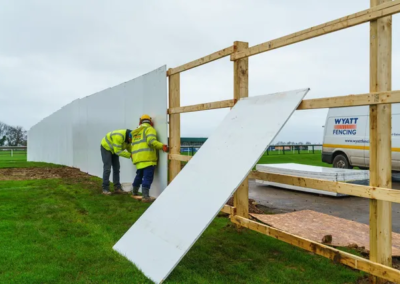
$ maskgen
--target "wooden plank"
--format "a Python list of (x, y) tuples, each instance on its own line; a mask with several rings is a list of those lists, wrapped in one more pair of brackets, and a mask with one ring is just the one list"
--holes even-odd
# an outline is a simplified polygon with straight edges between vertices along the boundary
[(192, 157), (192, 156), (177, 154), (169, 154), (169, 159), (175, 161), (183, 161), (188, 162)]
[(232, 46), (228, 47), (208, 55), (196, 60), (190, 62), (180, 66), (179, 67), (171, 68), (167, 71), (167, 76), (171, 76), (171, 75), (179, 73), (205, 64), (216, 60), (227, 56), (233, 53), (234, 52), (234, 48), (235, 47)]
[(236, 52), (231, 55), (231, 60), (233, 61), (265, 52), (285, 46), (330, 33), (368, 22), (379, 18), (392, 15), (400, 12), (400, 0), (391, 1), (369, 9), (356, 13), (316, 26), (270, 41), (256, 45), (247, 49)]
[[(369, 163), (370, 167), (370, 186), (374, 187), (378, 186), (377, 173), (377, 105), (370, 105), (369, 110), (370, 144), (370, 158)], [(377, 34), (377, 20), (375, 20), (370, 22), (370, 92), (378, 92), (377, 81), (377, 51), (378, 47)], [(378, 200), (371, 199), (369, 203), (369, 225), (370, 231), (369, 235), (370, 239), (370, 250), (369, 259), (374, 262), (377, 262), (377, 245), (378, 241), (377, 236), (377, 208)], [(371, 7), (378, 6), (378, 0), (370, 0)], [(370, 283), (376, 283), (378, 279), (374, 276), (370, 276)]]
[(364, 94), (331, 97), (325, 98), (303, 100), (297, 109), (298, 110), (320, 109), (323, 108), (337, 108), (342, 107), (361, 106), (374, 104), (375, 105), (379, 104), (400, 103), (400, 90), (395, 91), (379, 92), (375, 92)]
[(370, 261), (370, 260), (359, 257), (350, 253), (344, 252), (328, 246), (293, 235), (267, 225), (259, 223), (237, 215), (235, 215), (230, 219), (233, 223), (238, 225), (280, 240), (303, 249), (325, 257), (331, 259), (336, 263), (340, 263), (348, 266), (371, 274), (390, 281), (398, 282), (400, 278), (400, 271), (384, 265)]
[[(170, 154), (180, 155), (180, 114), (169, 114), (169, 142)], [(169, 76), (169, 106), (173, 108), (180, 107), (180, 73)], [(171, 160), (169, 164), (169, 182), (171, 182), (181, 170), (181, 162), (177, 160)]]
[[(376, 179), (378, 187), (392, 188), (391, 176), (392, 168), (391, 158), (392, 160), (391, 145), (391, 126), (392, 122), (391, 115), (391, 104), (381, 104), (377, 106), (376, 119), (377, 124), (376, 131)], [(391, 91), (392, 40), (392, 16), (378, 18), (376, 26), (377, 33), (376, 52), (376, 81), (377, 91)], [(377, 240), (376, 247), (376, 262), (390, 266), (392, 265), (392, 206), (391, 202), (378, 200), (376, 206), (376, 236)], [(371, 1), (371, 4), (386, 4), (392, 2), (389, 0), (378, 0), (378, 3)], [(382, 279), (378, 279), (378, 283), (383, 283)]]
[(170, 108), (168, 109), (168, 113), (170, 114), (183, 113), (200, 111), (207, 110), (225, 108), (233, 107), (235, 105), (236, 101), (237, 100), (231, 99), (233, 100), (226, 100), (207, 103), (193, 105), (180, 107)]
[(313, 189), (322, 190), (366, 198), (385, 201), (400, 203), (400, 191), (386, 188), (370, 186), (366, 186), (354, 184), (309, 178), (285, 175), (266, 173), (256, 171), (252, 171), (248, 177), (254, 179), (285, 184), (294, 186), (305, 187)]
[(236, 213), (236, 208), (228, 205), (224, 205), (224, 206), (221, 210), (221, 212), (226, 213), (231, 215), (235, 215)]
[[(238, 100), (242, 98), (248, 97), (248, 58), (244, 58), (234, 62), (234, 100)], [(249, 209), (248, 206), (248, 179), (246, 178), (242, 184), (238, 188), (234, 194), (234, 206), (236, 209), (236, 214), (243, 217), (248, 218)], [(234, 44), (234, 50), (239, 51), (248, 48), (248, 43), (236, 41)]]

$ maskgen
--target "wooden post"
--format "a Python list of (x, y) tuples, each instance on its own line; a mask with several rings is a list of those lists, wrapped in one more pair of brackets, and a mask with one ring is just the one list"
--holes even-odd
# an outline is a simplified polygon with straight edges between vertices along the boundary
[[(170, 154), (176, 154), (180, 155), (180, 114), (179, 113), (175, 114), (169, 114), (169, 142)], [(180, 72), (169, 76), (169, 107), (171, 108), (176, 107), (180, 107)], [(181, 162), (176, 160), (171, 160), (169, 164), (169, 183), (177, 176), (181, 169)]]
[[(370, 185), (388, 188), (392, 188), (391, 179), (391, 173), (392, 169), (391, 158), (391, 104), (370, 105)], [(370, 22), (370, 92), (385, 91), (391, 91), (391, 68), (392, 20), (390, 15)], [(392, 266), (392, 207), (391, 202), (385, 201), (370, 200), (370, 260), (389, 266)], [(371, 0), (371, 7), (390, 1), (391, 0)], [(377, 278), (373, 277), (371, 282), (376, 282)]]
[[(248, 58), (245, 58), (234, 61), (234, 99), (238, 100), (241, 98), (248, 97)], [(246, 178), (243, 183), (239, 186), (234, 195), (234, 206), (236, 209), (236, 214), (243, 217), (248, 218), (249, 209), (248, 208), (248, 178)], [(248, 43), (236, 41), (234, 44), (234, 52), (239, 51), (248, 48)]]

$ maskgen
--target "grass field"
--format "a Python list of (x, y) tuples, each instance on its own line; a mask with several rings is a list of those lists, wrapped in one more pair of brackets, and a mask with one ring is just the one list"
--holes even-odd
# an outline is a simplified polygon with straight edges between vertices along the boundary
[[(24, 167), (54, 167), (54, 165), (39, 163), (29, 163), (22, 157), (10, 158), (0, 154), (0, 283), (151, 283), (136, 267), (111, 249), (118, 240), (149, 206), (136, 201), (126, 195), (106, 196), (101, 195), (101, 180), (90, 176), (74, 179), (12, 180), (2, 180), (1, 168)], [(238, 231), (226, 217), (220, 216), (215, 219), (166, 281), (166, 283), (355, 283), (363, 274), (269, 237), (245, 229)], [(309, 161), (317, 162), (318, 156), (297, 155), (298, 159), (308, 157)], [(275, 157), (263, 157), (263, 162), (275, 161)], [(284, 159), (290, 159), (289, 154)]]

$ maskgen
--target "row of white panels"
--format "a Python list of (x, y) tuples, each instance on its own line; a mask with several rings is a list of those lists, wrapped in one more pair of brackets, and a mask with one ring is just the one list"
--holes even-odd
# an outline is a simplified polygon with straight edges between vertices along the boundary
[[(167, 98), (166, 65), (140, 77), (81, 99), (77, 99), (44, 119), (29, 130), (28, 135), (28, 161), (39, 161), (69, 166), (78, 168), (82, 171), (98, 177), (102, 177), (103, 167), (100, 151), (100, 144), (102, 139), (108, 132), (119, 129), (134, 129), (138, 126), (140, 115), (149, 114), (153, 119), (158, 138), (161, 142), (167, 144)], [(159, 152), (159, 162), (151, 191), (152, 196), (157, 197), (167, 185), (167, 154)], [(122, 183), (131, 183), (135, 174), (135, 169), (130, 159), (120, 158), (121, 168), (120, 177)]]

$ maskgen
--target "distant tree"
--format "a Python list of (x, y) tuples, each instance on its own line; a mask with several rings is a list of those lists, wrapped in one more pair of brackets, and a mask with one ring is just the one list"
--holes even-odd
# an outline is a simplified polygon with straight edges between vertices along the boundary
[(299, 145), (303, 145), (303, 142), (298, 142), (297, 144)]
[(0, 146), (4, 146), (7, 140), (6, 137), (9, 127), (7, 124), (0, 122)]
[(16, 126), (18, 127), (8, 127), (7, 133), (6, 134), (7, 144), (10, 146), (22, 146), (26, 145), (27, 141), (27, 132), (20, 126)]
[(307, 145), (311, 145), (312, 143), (307, 141), (305, 144)]

